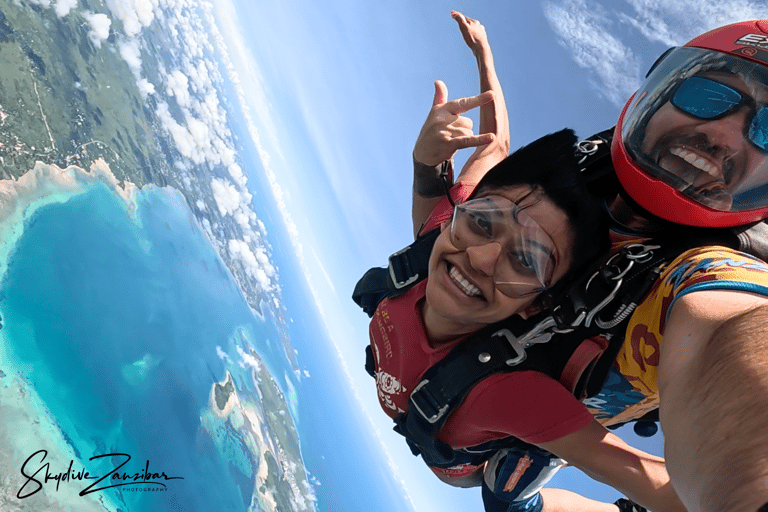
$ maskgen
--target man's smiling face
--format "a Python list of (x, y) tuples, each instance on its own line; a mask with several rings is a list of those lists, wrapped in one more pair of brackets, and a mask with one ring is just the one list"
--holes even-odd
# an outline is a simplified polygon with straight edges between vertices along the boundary
[(740, 184), (756, 173), (765, 174), (768, 170), (768, 156), (746, 138), (747, 128), (755, 113), (754, 105), (762, 106), (768, 103), (768, 87), (762, 84), (744, 81), (736, 75), (719, 72), (710, 72), (697, 75), (728, 86), (755, 101), (744, 103), (725, 115), (711, 119), (701, 119), (685, 112), (668, 101), (660, 107), (648, 122), (640, 150), (654, 163), (679, 178), (695, 190), (698, 200), (704, 205), (717, 210), (726, 211), (731, 209), (733, 202), (733, 193)]

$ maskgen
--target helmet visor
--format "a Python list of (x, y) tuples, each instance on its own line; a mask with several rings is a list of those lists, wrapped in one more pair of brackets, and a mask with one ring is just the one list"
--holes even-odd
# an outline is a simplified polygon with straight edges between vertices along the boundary
[(643, 172), (661, 180), (700, 204), (714, 210), (739, 212), (768, 206), (768, 67), (732, 55), (705, 49), (682, 47), (673, 50), (650, 74), (643, 88), (639, 90), (628, 109), (621, 134), (624, 146)]

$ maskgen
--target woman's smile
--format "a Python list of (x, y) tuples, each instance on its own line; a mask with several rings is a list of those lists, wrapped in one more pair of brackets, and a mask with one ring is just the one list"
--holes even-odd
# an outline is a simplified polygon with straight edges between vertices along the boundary
[(472, 283), (461, 271), (458, 267), (448, 262), (446, 262), (449, 277), (458, 288), (467, 296), (471, 298), (478, 298), (485, 301), (485, 297), (479, 288)]

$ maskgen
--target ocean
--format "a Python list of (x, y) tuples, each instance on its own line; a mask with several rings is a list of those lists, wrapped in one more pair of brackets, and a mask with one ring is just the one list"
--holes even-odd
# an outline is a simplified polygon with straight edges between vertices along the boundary
[[(28, 404), (43, 409), (52, 429), (67, 446), (58, 446), (59, 454), (72, 453), (76, 466), (102, 473), (125, 459), (116, 456), (87, 463), (95, 455), (122, 453), (131, 455), (128, 474), (134, 474), (148, 463), (151, 471), (184, 478), (168, 481), (166, 493), (110, 489), (102, 499), (108, 509), (127, 505), (129, 510), (156, 510), (170, 498), (176, 510), (247, 510), (255, 493), (253, 480), (259, 465), (258, 456), (232, 425), (224, 425), (219, 432), (205, 430), (212, 385), (224, 380), (229, 370), (242, 400), (259, 396), (252, 369), (239, 355), (255, 349), (263, 362), (279, 380), (296, 378), (286, 359), (275, 322), (253, 313), (189, 210), (179, 192), (149, 186), (136, 194), (136, 211), (132, 215), (124, 201), (100, 182), (64, 202), (41, 207), (25, 221), (24, 231), (10, 257), (5, 277), (0, 285), (4, 380), (11, 380), (15, 369), (38, 399)], [(41, 448), (27, 438), (16, 435), (10, 457), (20, 463)], [(4, 421), (6, 432), (31, 428), (21, 416), (18, 425)], [(230, 440), (216, 441), (217, 434)], [(65, 472), (66, 466), (49, 472)]]

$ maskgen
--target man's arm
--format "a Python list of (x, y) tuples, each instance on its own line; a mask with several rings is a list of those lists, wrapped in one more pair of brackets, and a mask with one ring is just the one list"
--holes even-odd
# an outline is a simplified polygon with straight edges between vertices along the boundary
[(618, 490), (637, 503), (656, 512), (685, 512), (685, 508), (675, 493), (666, 470), (664, 459), (652, 455), (630, 446), (600, 425), (596, 420), (583, 428), (556, 440), (538, 444), (541, 448), (545, 449), (565, 460), (571, 465), (577, 467), (593, 478)]
[(688, 294), (675, 301), (665, 328), (659, 368), (660, 416), (665, 438), (665, 454), (673, 484), (691, 512), (728, 511), (754, 512), (768, 500), (768, 298), (746, 292), (724, 291), (696, 291)]

